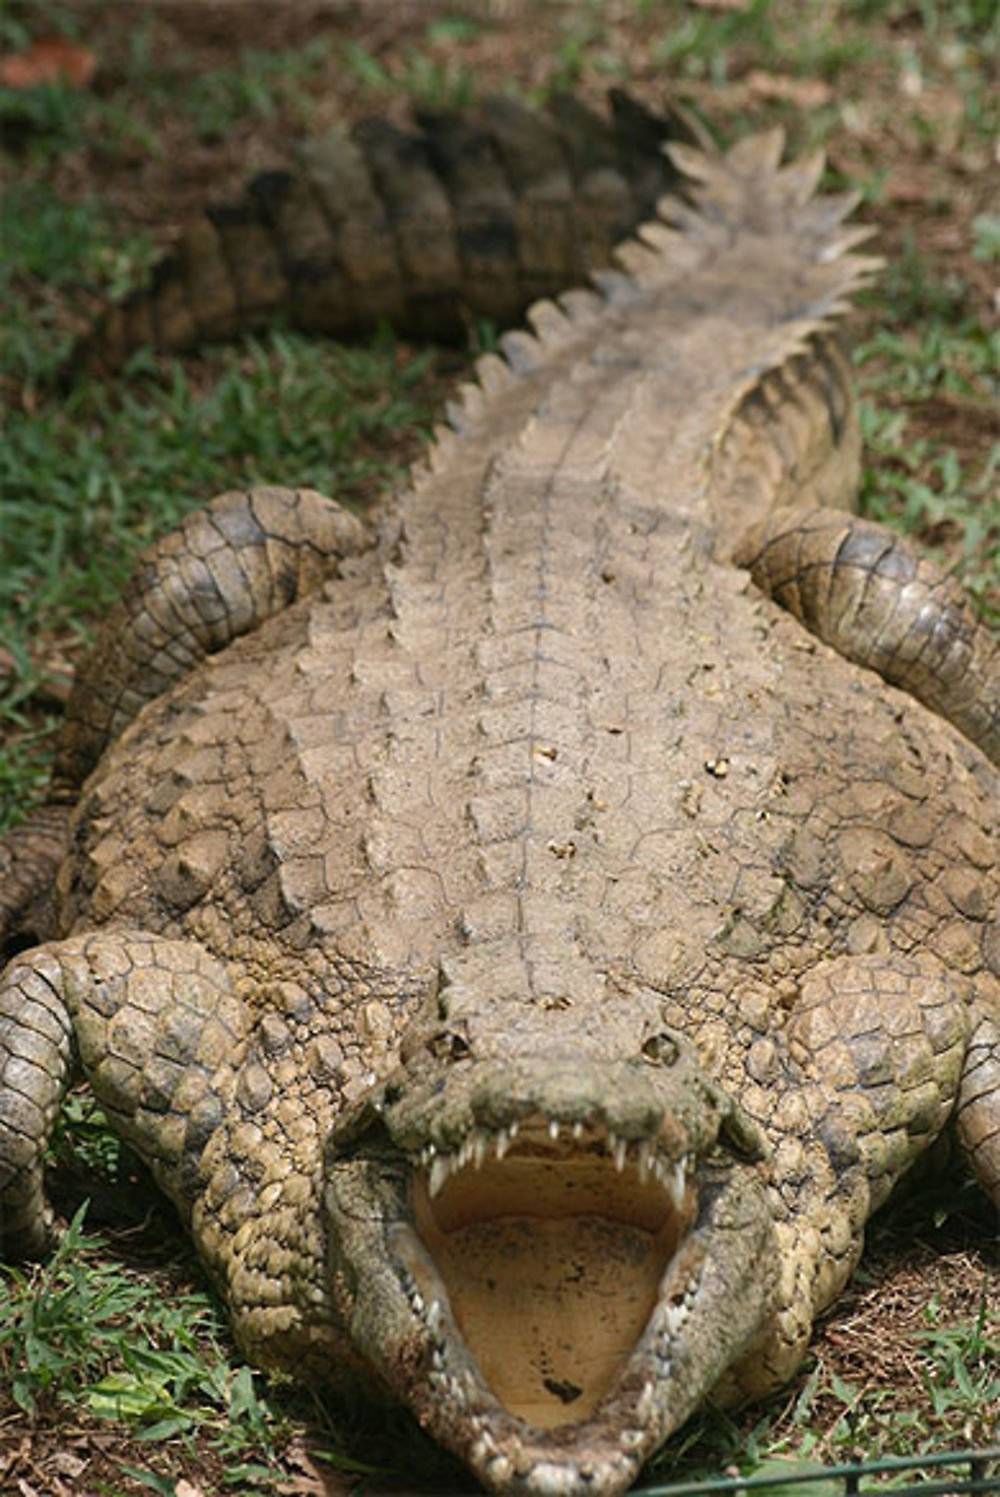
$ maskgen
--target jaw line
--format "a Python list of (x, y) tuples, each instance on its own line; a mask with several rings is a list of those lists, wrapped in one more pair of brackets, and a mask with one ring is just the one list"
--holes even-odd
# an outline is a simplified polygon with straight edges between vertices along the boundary
[[(351, 1199), (376, 1196), (381, 1210), (352, 1216), (353, 1226), (341, 1231), (341, 1249), (350, 1259), (362, 1245), (348, 1240), (360, 1233), (368, 1242), (362, 1261), (380, 1246), (386, 1274), (359, 1277), (351, 1325), (355, 1342), (434, 1437), (465, 1461), (488, 1488), (505, 1492), (585, 1494), (589, 1497), (623, 1490), (662, 1441), (685, 1420), (753, 1334), (764, 1312), (765, 1259), (769, 1239), (762, 1185), (754, 1168), (732, 1162), (697, 1167), (700, 1197), (696, 1214), (681, 1230), (658, 1283), (651, 1314), (612, 1381), (585, 1418), (544, 1429), (507, 1409), (486, 1381), (456, 1319), (448, 1287), (418, 1229), (413, 1203), (414, 1190), (447, 1199), (447, 1182), (474, 1168), (482, 1143), (471, 1131), (441, 1166), (442, 1151), (425, 1148), (416, 1159), (395, 1155), (391, 1209), (387, 1211), (385, 1155), (332, 1160), (328, 1176), (331, 1199), (341, 1195), (337, 1177)], [(644, 1174), (673, 1182), (686, 1176), (681, 1160), (650, 1159), (651, 1140), (632, 1142), (633, 1159), (646, 1144)], [(508, 1129), (490, 1145), (502, 1158), (513, 1148)], [(706, 1333), (714, 1352), (707, 1364), (695, 1354)], [(713, 1261), (712, 1242), (722, 1233), (726, 1262)], [(609, 1169), (618, 1163), (622, 1152), (617, 1139), (608, 1149)], [(751, 1286), (750, 1292), (734, 1305), (734, 1288)]]

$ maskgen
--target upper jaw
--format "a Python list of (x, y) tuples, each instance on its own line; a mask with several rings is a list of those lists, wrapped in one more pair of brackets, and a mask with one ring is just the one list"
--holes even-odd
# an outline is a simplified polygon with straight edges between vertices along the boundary
[[(626, 1138), (596, 1106), (587, 1117), (545, 1112), (522, 1094), (521, 1103), (414, 1146), (410, 1127), (405, 1150), (392, 1135), (392, 1108), (367, 1112), (370, 1123), (349, 1150), (335, 1137), (328, 1154), (326, 1203), (332, 1255), (353, 1265), (354, 1296), (349, 1312), (354, 1343), (432, 1434), (468, 1464), (487, 1488), (501, 1493), (601, 1497), (626, 1490), (649, 1455), (693, 1410), (758, 1329), (766, 1303), (771, 1250), (770, 1221), (759, 1169), (720, 1146), (688, 1120), (649, 1113), (645, 1130)], [(616, 1271), (601, 1277), (606, 1243), (623, 1243), (638, 1267), (627, 1307), (610, 1300), (609, 1331), (596, 1347), (581, 1331), (615, 1290)], [(559, 1357), (564, 1315), (585, 1338)], [(531, 1306), (554, 1306), (535, 1346)], [(631, 1316), (625, 1344), (615, 1343), (615, 1325)], [(502, 1326), (507, 1340), (495, 1361), (496, 1330)], [(570, 1283), (576, 1271), (584, 1282), (579, 1294)]]

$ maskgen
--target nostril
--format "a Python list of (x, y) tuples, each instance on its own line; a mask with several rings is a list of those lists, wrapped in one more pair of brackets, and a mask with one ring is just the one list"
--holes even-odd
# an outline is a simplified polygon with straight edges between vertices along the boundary
[(467, 1039), (456, 1030), (448, 1029), (443, 1029), (431, 1036), (426, 1042), (426, 1048), (435, 1058), (440, 1059), (460, 1060), (467, 1057), (471, 1052), (471, 1048)]
[(679, 1049), (676, 1039), (669, 1034), (662, 1031), (652, 1035), (645, 1040), (641, 1048), (642, 1056), (653, 1064), (672, 1065), (676, 1062), (679, 1054)]

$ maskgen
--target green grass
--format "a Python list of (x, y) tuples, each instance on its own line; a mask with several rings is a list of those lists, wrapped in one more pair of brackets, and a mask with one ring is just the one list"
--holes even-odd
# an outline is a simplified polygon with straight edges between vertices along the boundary
[(151, 1284), (149, 1276), (108, 1258), (102, 1239), (84, 1232), (85, 1206), (76, 1212), (49, 1262), (30, 1270), (0, 1267), (6, 1290), (0, 1300), (0, 1365), (12, 1402), (31, 1419), (49, 1409), (73, 1410), (126, 1427), (145, 1442), (184, 1442), (197, 1435), (229, 1468), (228, 1478), (242, 1487), (272, 1488), (278, 1472), (273, 1460), (288, 1434), (287, 1418), (271, 1405), (262, 1389), (262, 1380), (226, 1353), (224, 1324), (216, 1303), (205, 1291), (179, 1285), (164, 1295)]
[(922, 551), (955, 573), (987, 621), (1000, 622), (997, 582), (1000, 577), (1000, 501), (997, 496), (1000, 477), (1000, 443), (994, 443), (982, 464), (975, 469), (962, 465), (953, 450), (908, 434), (907, 416), (863, 402), (861, 410), (863, 432), (870, 460), (865, 467), (860, 506), (866, 514), (920, 538)]
[(468, 109), (475, 105), (480, 92), (474, 73), (461, 57), (461, 50), (483, 33), (483, 24), (466, 15), (446, 12), (427, 21), (420, 44), (407, 44), (391, 64), (384, 62), (377, 52), (361, 41), (347, 40), (340, 50), (340, 60), (346, 72), (362, 85), (374, 103), (391, 96), (411, 98), (414, 102), (427, 108)]
[(0, 828), (40, 785), (39, 752), (47, 745), (25, 709), (47, 670), (40, 635), (58, 641), (88, 632), (119, 591), (141, 548), (178, 522), (182, 515), (224, 489), (271, 483), (318, 489), (352, 505), (370, 497), (400, 474), (399, 434), (425, 430), (430, 415), (420, 387), (428, 356), (405, 358), (387, 340), (367, 348), (348, 348), (277, 332), (214, 355), (208, 387), (196, 386), (178, 362), (165, 383), (133, 375), (115, 387), (83, 384), (66, 402), (10, 415), (0, 457), (0, 487), (4, 495), (0, 548), (0, 641), (16, 666), (0, 699), (0, 731), (18, 729), (0, 772)]
[[(1000, 622), (1000, 440), (985, 441), (966, 459), (934, 433), (942, 403), (986, 434), (994, 426), (997, 372), (1000, 368), (1000, 335), (968, 310), (968, 290), (962, 281), (921, 254), (911, 232), (903, 234), (901, 251), (884, 272), (879, 288), (865, 298), (881, 325), (853, 352), (862, 396), (860, 410), (866, 458), (860, 501), (863, 512), (918, 538), (924, 552), (954, 571), (982, 615), (992, 622)], [(974, 246), (988, 242), (989, 226), (974, 220)]]
[(400, 64), (389, 67), (361, 42), (348, 41), (342, 49), (342, 64), (366, 89), (375, 99), (391, 95), (404, 95), (427, 107), (468, 109), (474, 102), (478, 92), (473, 75), (463, 64), (437, 57), (422, 48), (407, 47)]
[[(329, 69), (331, 45), (320, 36), (298, 49), (269, 51), (246, 47), (237, 48), (233, 65), (203, 75), (182, 53), (166, 56), (159, 50), (148, 13), (129, 28), (116, 91), (111, 94), (73, 87), (63, 82), (39, 84), (23, 89), (0, 87), (0, 125), (9, 148), (18, 145), (37, 159), (57, 160), (86, 138), (92, 149), (110, 156), (139, 152), (157, 157), (162, 149), (157, 123), (164, 110), (187, 116), (195, 137), (202, 142), (219, 141), (247, 119), (272, 120), (280, 114), (297, 129), (306, 129), (311, 118), (315, 90)], [(18, 51), (33, 39), (25, 24), (18, 22), (9, 30)], [(24, 21), (35, 22), (34, 35), (50, 34), (39, 13), (27, 13)], [(71, 35), (81, 29), (52, 20), (60, 35)]]
[(110, 157), (137, 151), (157, 155), (160, 147), (155, 125), (126, 99), (117, 97), (104, 98), (60, 82), (39, 84), (23, 90), (0, 86), (0, 134), (8, 150), (19, 149), (29, 162), (55, 165), (85, 138), (93, 142), (92, 149)]
[(187, 87), (178, 76), (169, 85), (177, 90), (192, 121), (198, 138), (203, 141), (220, 140), (237, 125), (248, 118), (271, 119), (284, 107), (299, 128), (307, 127), (312, 111), (312, 100), (308, 85), (325, 74), (328, 66), (330, 46), (321, 36), (297, 51), (264, 52), (249, 48), (241, 49), (236, 66), (197, 77)]

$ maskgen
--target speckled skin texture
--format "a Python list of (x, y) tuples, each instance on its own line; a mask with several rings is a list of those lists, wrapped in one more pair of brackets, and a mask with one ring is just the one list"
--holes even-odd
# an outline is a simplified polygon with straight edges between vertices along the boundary
[[(995, 646), (933, 573), (919, 574), (930, 603), (910, 613), (904, 564), (842, 513), (834, 545), (823, 515), (850, 504), (859, 454), (848, 373), (827, 325), (867, 268), (838, 224), (846, 205), (810, 199), (817, 163), (778, 172), (779, 141), (761, 136), (722, 160), (678, 153), (702, 185), (701, 211), (677, 204), (624, 256), (627, 273), (532, 314), (537, 336), (514, 335), (465, 392), (422, 469), (368, 543), (320, 496), (273, 495), (219, 500), (223, 514), (258, 514), (257, 527), (230, 525), (234, 565), (268, 601), (226, 649), (184, 616), (185, 651), (155, 636), (161, 696), (132, 700), (148, 656), (71, 708), (66, 763), (86, 722), (89, 764), (58, 873), (49, 940), (10, 964), (0, 996), (0, 1221), (10, 1251), (41, 1252), (51, 1234), (39, 1154), (74, 1065), (180, 1207), (250, 1358), (315, 1378), (374, 1377), (498, 1493), (615, 1494), (701, 1400), (755, 1397), (788, 1378), (860, 1254), (865, 1220), (946, 1127), (987, 1191), (1000, 1203), (1000, 1053)], [(578, 1420), (523, 1412), (580, 1395), (546, 1349), (509, 1396), (479, 1365), (471, 1325), (489, 1297), (443, 1268), (448, 1232), (507, 1262), (524, 1230), (565, 1241), (538, 1199), (576, 1190), (591, 1202), (572, 1248), (596, 1274), (588, 1233), (658, 1234), (665, 1258), (641, 1329)], [(330, 580), (276, 586), (265, 529), (324, 530)], [(177, 564), (157, 553), (127, 605), (137, 639)], [(912, 696), (853, 661), (892, 626)], [(768, 558), (811, 630), (765, 596)], [(957, 644), (919, 651), (913, 633)]]

